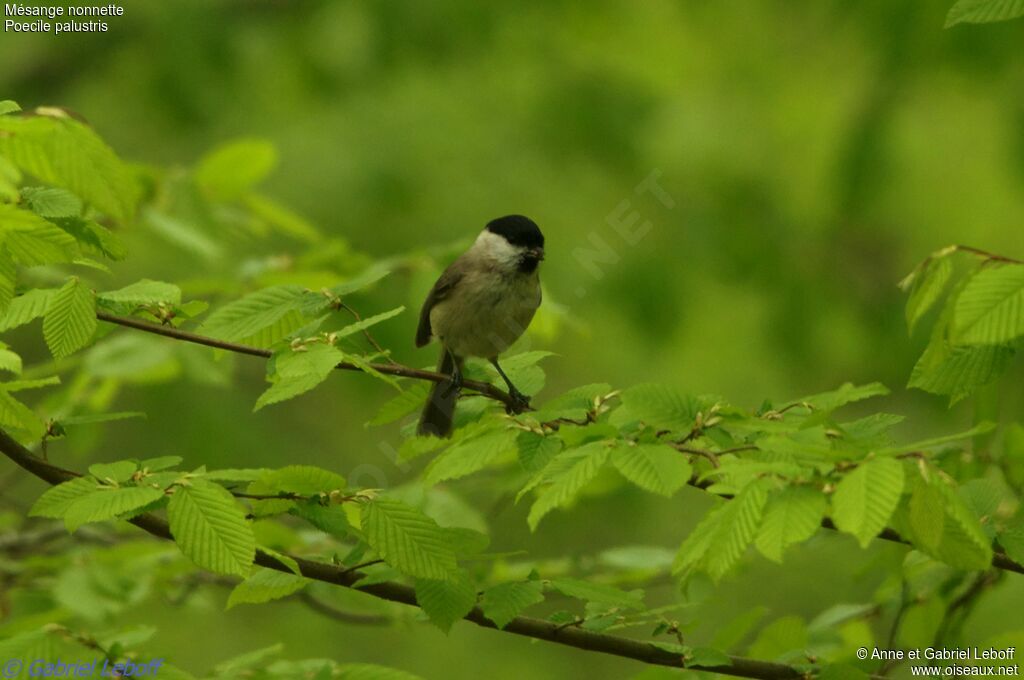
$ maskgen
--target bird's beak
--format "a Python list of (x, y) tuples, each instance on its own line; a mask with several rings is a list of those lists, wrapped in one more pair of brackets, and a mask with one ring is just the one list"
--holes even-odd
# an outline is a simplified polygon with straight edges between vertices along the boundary
[(545, 252), (542, 247), (536, 247), (528, 249), (527, 254), (533, 259), (539, 261), (544, 260)]

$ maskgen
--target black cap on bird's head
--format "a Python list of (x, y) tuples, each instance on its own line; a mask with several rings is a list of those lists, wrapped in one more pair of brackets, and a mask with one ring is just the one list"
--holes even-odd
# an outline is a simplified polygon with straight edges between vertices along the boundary
[(542, 251), (544, 246), (544, 237), (536, 223), (523, 215), (508, 215), (490, 221), (486, 226), (486, 230), (503, 237), (512, 245), (535, 250)]

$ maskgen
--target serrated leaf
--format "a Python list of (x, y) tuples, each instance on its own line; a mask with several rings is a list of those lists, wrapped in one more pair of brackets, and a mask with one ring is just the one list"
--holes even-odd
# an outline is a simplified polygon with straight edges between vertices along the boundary
[[(19, 428), (32, 434), (34, 438), (41, 435), (43, 430), (42, 423), (32, 410), (10, 395), (7, 390), (0, 389), (0, 426), (12, 428)], [(8, 382), (7, 386), (13, 384)]]
[(147, 470), (151, 472), (155, 472), (176, 467), (182, 463), (183, 458), (179, 456), (163, 456), (142, 460), (139, 466), (140, 469)]
[(100, 480), (109, 480), (115, 482), (125, 482), (131, 479), (134, 474), (138, 469), (138, 463), (134, 461), (120, 461), (112, 463), (98, 463), (89, 466), (88, 470), (90, 474)]
[(70, 217), (79, 215), (82, 211), (82, 201), (72, 193), (64, 189), (49, 187), (24, 187), (21, 191), (22, 198), (30, 209), (36, 214), (46, 218)]
[(306, 323), (305, 318), (295, 310), (305, 289), (294, 285), (283, 285), (263, 289), (247, 295), (214, 311), (203, 324), (204, 333), (218, 339), (264, 347), (268, 347)]
[(776, 562), (781, 562), (784, 551), (790, 546), (810, 538), (818, 529), (827, 507), (826, 499), (819, 490), (805, 486), (788, 486), (770, 496), (765, 508), (764, 517), (754, 544), (763, 555)]
[(761, 479), (750, 483), (722, 508), (704, 560), (706, 571), (716, 582), (736, 565), (759, 530), (767, 498), (768, 480)]
[(939, 257), (931, 259), (923, 271), (915, 280), (906, 305), (905, 313), (908, 329), (912, 333), (917, 323), (934, 305), (939, 299), (953, 273), (953, 267), (949, 257)]
[(380, 407), (374, 417), (367, 423), (371, 426), (376, 426), (391, 423), (413, 412), (423, 406), (430, 388), (425, 382), (419, 382), (410, 386), (395, 397), (388, 401)]
[(936, 485), (916, 476), (908, 507), (908, 520), (913, 531), (915, 543), (926, 549), (934, 551), (938, 549), (943, 536), (945, 521), (944, 497), (940, 489)]
[(624, 390), (621, 395), (622, 402), (636, 418), (657, 429), (688, 430), (692, 427), (697, 413), (708, 405), (702, 399), (689, 395), (685, 395), (670, 387), (657, 384), (642, 384)]
[(33, 266), (69, 262), (77, 257), (77, 247), (74, 239), (55, 225), (27, 210), (23, 210), (11, 205), (0, 203), (0, 230), (5, 248), (14, 261), (25, 266)]
[(8, 371), (16, 375), (22, 373), (22, 359), (18, 354), (6, 349), (0, 349), (0, 370)]
[(415, 587), (417, 603), (424, 610), (431, 622), (444, 632), (448, 633), (453, 623), (465, 617), (475, 606), (477, 598), (477, 591), (465, 570), (459, 570), (448, 580), (417, 579)]
[(238, 504), (229, 492), (220, 486), (201, 479), (193, 479), (190, 486), (180, 486), (172, 496), (167, 510), (172, 535), (184, 554), (199, 566), (216, 573), (248, 575), (255, 553), (255, 540), (252, 528)]
[(1024, 15), (1024, 0), (959, 0), (950, 10), (946, 18), (945, 28), (949, 28), (960, 23), (987, 23), (1003, 21), (1013, 19)]
[(261, 409), (265, 406), (287, 400), (311, 390), (323, 382), (344, 359), (345, 355), (335, 346), (317, 342), (300, 350), (287, 349), (276, 355), (273, 360), (272, 384), (257, 400), (254, 411)]
[(998, 541), (1009, 557), (1020, 564), (1024, 564), (1024, 517), (1019, 517), (998, 534)]
[(992, 553), (991, 542), (978, 519), (954, 488), (940, 479), (934, 479), (928, 484), (942, 495), (943, 527), (940, 540), (937, 547), (921, 544), (914, 544), (922, 551), (956, 568), (972, 570), (983, 570), (991, 567)]
[(433, 486), (443, 481), (461, 478), (483, 469), (489, 465), (515, 452), (518, 430), (503, 428), (499, 431), (485, 433), (480, 436), (457, 442), (435, 458), (424, 472), (424, 483)]
[(641, 590), (635, 590), (627, 592), (613, 586), (565, 577), (551, 579), (549, 583), (551, 587), (564, 595), (589, 602), (621, 608), (639, 610), (644, 609), (643, 597), (645, 593)]
[(309, 583), (305, 578), (294, 574), (275, 570), (257, 567), (250, 576), (236, 586), (230, 594), (227, 603), (226, 609), (231, 609), (240, 604), (259, 604), (287, 597), (303, 589)]
[(385, 498), (379, 498), (363, 506), (361, 523), (368, 543), (388, 564), (408, 575), (420, 578), (444, 580), (450, 578), (456, 567), (455, 555), (445, 533), (435, 521), (414, 508), (401, 502)]
[(14, 298), (7, 309), (0, 319), (0, 333), (23, 325), (43, 316), (48, 308), (53, 297), (57, 291), (48, 289), (33, 289), (20, 296)]
[(89, 343), (97, 327), (95, 304), (95, 298), (92, 291), (77, 278), (72, 278), (54, 295), (44, 316), (43, 329), (44, 338), (54, 357), (59, 359), (68, 356)]
[(1012, 341), (1024, 334), (1024, 265), (1006, 265), (982, 269), (970, 278), (956, 300), (951, 334), (954, 344), (970, 344), (993, 345)]
[(134, 210), (138, 192), (135, 182), (127, 168), (107, 145), (87, 126), (67, 116), (38, 115), (29, 117), (0, 117), (0, 130), (10, 134), (0, 135), (0, 153), (23, 170), (46, 183), (67, 189), (91, 205), (121, 221), (129, 220)]
[[(105, 256), (113, 260), (123, 260), (127, 254), (127, 248), (117, 234), (91, 219), (78, 217), (49, 218), (55, 225), (68, 234), (87, 252), (101, 256)], [(100, 263), (76, 258), (75, 263), (84, 264), (109, 272), (108, 268)]]
[(688, 483), (692, 473), (692, 467), (683, 454), (664, 444), (641, 444), (633, 446), (620, 444), (611, 451), (611, 462), (625, 477), (638, 486), (653, 493), (669, 497)]
[(69, 506), (76, 500), (97, 490), (99, 486), (95, 480), (87, 477), (79, 477), (52, 487), (42, 494), (29, 511), (29, 516), (36, 517), (43, 517), (56, 519), (63, 518)]
[(340, 339), (362, 331), (400, 314), (405, 311), (405, 307), (402, 306), (397, 308), (365, 318), (357, 322), (348, 325), (333, 333), (333, 335)]
[(75, 499), (68, 505), (64, 513), (65, 526), (72, 532), (82, 525), (88, 523), (108, 520), (143, 507), (160, 499), (164, 494), (163, 490), (144, 487), (130, 487), (112, 488), (108, 487), (94, 490), (90, 493)]
[(883, 384), (877, 382), (859, 386), (847, 382), (835, 390), (805, 397), (794, 401), (789, 404), (809, 404), (818, 412), (828, 413), (834, 411), (843, 406), (860, 401), (878, 396), (884, 396), (889, 394), (889, 390)]
[(505, 583), (486, 589), (483, 593), (480, 606), (485, 616), (493, 622), (499, 629), (503, 629), (513, 619), (529, 606), (543, 601), (543, 584), (538, 581), (526, 581)]
[(897, 506), (904, 487), (904, 471), (901, 462), (890, 458), (876, 458), (861, 464), (840, 481), (832, 497), (832, 518), (839, 529), (856, 537), (863, 548), (876, 536), (885, 527)]
[(928, 346), (912, 370), (908, 386), (934, 394), (950, 396), (954, 402), (972, 393), (979, 388), (995, 380), (1005, 369), (1016, 353), (1012, 347), (996, 345), (950, 347), (942, 340)]
[(324, 506), (314, 501), (297, 503), (290, 509), (289, 513), (301, 518), (320, 530), (335, 537), (342, 538), (348, 535), (350, 528), (346, 513), (342, 507), (335, 505)]
[(159, 303), (180, 304), (181, 300), (181, 291), (178, 286), (164, 282), (144, 279), (119, 289), (98, 294), (99, 299), (104, 301), (137, 305), (154, 305)]
[(15, 262), (5, 247), (0, 246), (0, 318), (5, 316), (14, 298), (15, 288), (17, 280), (17, 270)]
[(543, 422), (564, 418), (575, 420), (581, 420), (585, 418), (588, 411), (593, 408), (595, 399), (611, 392), (611, 386), (606, 383), (599, 383), (580, 386), (544, 403), (542, 407), (530, 415), (537, 420)]
[(213, 150), (201, 159), (195, 173), (195, 179), (197, 184), (212, 195), (220, 199), (234, 199), (263, 180), (276, 165), (277, 153), (272, 142), (261, 139), (240, 139), (225, 144)]
[(553, 509), (567, 505), (598, 473), (609, 459), (609, 449), (605, 443), (599, 441), (560, 454), (539, 474), (539, 478), (549, 486), (541, 491), (531, 508), (528, 517), (529, 527), (534, 531), (543, 517)]
[(522, 466), (527, 472), (536, 473), (546, 467), (550, 462), (562, 449), (562, 442), (557, 436), (551, 435), (547, 436), (525, 431), (519, 434), (517, 438), (518, 458)]

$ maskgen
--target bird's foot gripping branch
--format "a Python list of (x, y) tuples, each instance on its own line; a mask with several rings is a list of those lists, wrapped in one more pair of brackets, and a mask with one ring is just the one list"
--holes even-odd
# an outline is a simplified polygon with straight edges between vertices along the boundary
[[(898, 434), (903, 417), (867, 407), (889, 394), (880, 384), (854, 386), (752, 409), (669, 385), (586, 384), (556, 396), (544, 395), (543, 352), (520, 353), (501, 360), (510, 382), (536, 398), (525, 413), (492, 366), (469, 362), (451, 439), (415, 435), (410, 421), (396, 456), (409, 468), (407, 485), (368, 489), (336, 472), (308, 465), (246, 469), (189, 459), (186, 446), (163, 457), (134, 457), (96, 444), (90, 425), (140, 415), (111, 409), (116, 395), (136, 383), (227, 383), (237, 355), (265, 361), (268, 386), (251, 396), (260, 419), (274, 416), (264, 408), (307, 394), (341, 370), (370, 376), (385, 385), (372, 426), (401, 422), (420, 408), (432, 383), (445, 383), (451, 376), (398, 363), (381, 338), (403, 307), (361, 316), (386, 271), (396, 287), (424, 261), (421, 253), (380, 264), (320, 232), (257, 192), (258, 177), (240, 186), (235, 166), (266, 157), (267, 148), (252, 141), (217, 150), (193, 168), (166, 175), (128, 166), (83, 125), (50, 109), (31, 116), (0, 115), (0, 331), (10, 331), (42, 319), (42, 340), (55, 358), (23, 366), (22, 356), (37, 356), (38, 335), (19, 332), (0, 352), (0, 367), (13, 375), (0, 385), (0, 452), (53, 487), (6, 520), (0, 540), (1, 615), (18, 611), (19, 628), (0, 627), (0, 650), (7, 656), (63, 645), (116, 662), (145, 656), (146, 635), (130, 631), (81, 632), (161, 593), (172, 606), (227, 585), (229, 608), (287, 598), (340, 622), (378, 625), (413, 615), (447, 631), (460, 620), (509, 633), (649, 663), (758, 678), (875, 674), (878, 662), (856, 658), (857, 646), (890, 646), (918, 618), (938, 621), (927, 637), (952, 642), (978, 598), (1007, 582), (1001, 574), (1024, 571), (1024, 529), (1017, 490), (1023, 475), (1024, 432), (1019, 425), (980, 423), (906, 444)], [(911, 327), (942, 302), (929, 347), (913, 372), (912, 386), (960, 399), (1000, 377), (1024, 334), (1022, 265), (1009, 259), (958, 246), (935, 254), (907, 280)], [(851, 553), (849, 536), (893, 573), (860, 603), (833, 603), (809, 619), (793, 612), (764, 623), (748, 612), (714, 636), (700, 624), (712, 588), (756, 560), (782, 561), (812, 551)], [(671, 544), (606, 546), (582, 537), (559, 559), (536, 559), (522, 551), (522, 540), (492, 534), (489, 518), (510, 507), (536, 532), (555, 514), (572, 518), (633, 493), (651, 494), (659, 524), (674, 527)], [(122, 232), (144, 243), (170, 237), (191, 247), (210, 275), (179, 284), (148, 280), (108, 286), (108, 261), (125, 258)], [(290, 240), (291, 257), (267, 257), (271, 245), (245, 263), (243, 278), (219, 282), (227, 253), (268, 236)], [(256, 673), (284, 664), (272, 651), (227, 663)], [(237, 231), (195, 232), (196, 214), (225, 218)], [(130, 522), (162, 542), (105, 528), (111, 522)], [(77, 466), (63, 464), (71, 449), (94, 461)], [(103, 602), (98, 618), (82, 611), (81, 602)], [(31, 559), (65, 549), (75, 560)], [(321, 662), (332, 674), (352, 671), (332, 662)], [(183, 424), (193, 417), (185, 406), (174, 415)], [(350, 405), (331, 401), (331, 413), (345, 413)]]

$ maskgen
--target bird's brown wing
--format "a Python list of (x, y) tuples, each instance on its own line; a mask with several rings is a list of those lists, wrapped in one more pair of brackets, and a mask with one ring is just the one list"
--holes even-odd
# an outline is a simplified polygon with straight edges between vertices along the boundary
[(429, 343), (432, 333), (430, 318), (431, 311), (437, 303), (447, 298), (455, 286), (463, 276), (463, 269), (457, 266), (458, 260), (443, 272), (428, 294), (421, 309), (415, 342), (416, 347), (421, 347)]

